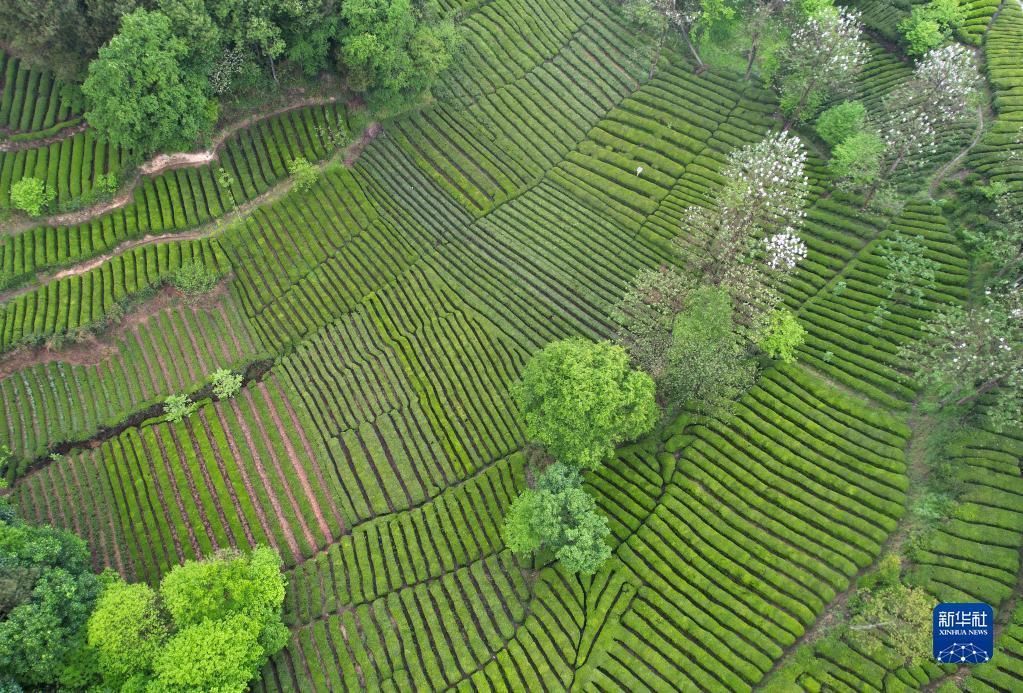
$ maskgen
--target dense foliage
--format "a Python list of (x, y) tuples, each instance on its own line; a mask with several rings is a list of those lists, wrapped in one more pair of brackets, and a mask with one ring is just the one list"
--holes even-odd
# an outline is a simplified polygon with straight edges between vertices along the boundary
[(56, 0), (37, 4), (6, 0), (0, 3), (0, 39), (35, 65), (50, 68), (74, 85), (80, 84), (86, 100), (86, 118), (102, 139), (144, 155), (155, 151), (191, 148), (209, 132), (217, 117), (217, 100), (258, 93), (280, 84), (279, 63), (295, 65), (285, 76), (289, 84), (300, 80), (299, 71), (311, 79), (324, 71), (337, 71), (352, 92), (364, 93), (373, 106), (393, 111), (413, 105), (426, 94), (451, 63), (460, 45), (459, 33), (435, 0), (367, 0), (272, 2), (264, 0), (159, 0), (148, 2), (98, 0), (84, 4)]
[(504, 533), (505, 542), (509, 549), (519, 554), (528, 554), (542, 549), (550, 551), (564, 569), (571, 573), (593, 574), (611, 555), (606, 539), (610, 532), (606, 519), (598, 511), (593, 497), (583, 489), (580, 471), (575, 467), (561, 463), (553, 463), (539, 474), (534, 488), (526, 490), (512, 503), (505, 518)]
[(543, 445), (557, 461), (586, 468), (596, 468), (610, 457), (618, 443), (636, 438), (649, 430), (657, 419), (653, 382), (648, 375), (630, 369), (626, 351), (607, 342), (595, 343), (580, 338), (572, 338), (551, 343), (534, 355), (527, 364), (520, 380), (512, 389), (521, 413), (527, 438)]
[(47, 187), (42, 180), (32, 177), (26, 177), (13, 184), (10, 191), (11, 202), (13, 206), (26, 212), (31, 216), (40, 216), (48, 205), (52, 203), (56, 195), (55, 191)]
[(145, 585), (132, 585), (116, 579), (106, 586), (88, 622), (88, 645), (95, 650), (104, 683), (110, 687), (150, 691), (201, 690), (244, 691), (268, 659), (285, 645), (290, 634), (280, 619), (285, 587), (280, 558), (271, 548), (257, 547), (247, 556), (226, 551), (209, 560), (185, 562), (164, 577), (157, 592)]
[(91, 572), (91, 559), (84, 541), (67, 532), (49, 527), (35, 527), (9, 515), (0, 519), (0, 685), (7, 677), (25, 687), (74, 686), (79, 684), (86, 658), (83, 654), (86, 621), (102, 588), (100, 579)]
[(87, 118), (90, 124), (107, 139), (118, 146), (148, 152), (164, 149), (188, 149), (200, 134), (208, 130), (216, 119), (216, 104), (208, 99), (203, 77), (183, 64), (190, 51), (184, 40), (172, 34), (170, 20), (163, 14), (140, 9), (124, 16), (119, 33), (100, 50), (97, 58), (90, 63), (82, 90), (89, 104)]

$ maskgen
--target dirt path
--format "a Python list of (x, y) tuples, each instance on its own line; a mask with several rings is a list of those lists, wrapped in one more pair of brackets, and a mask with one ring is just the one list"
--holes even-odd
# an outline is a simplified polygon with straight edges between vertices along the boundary
[(155, 176), (169, 170), (202, 166), (217, 158), (219, 150), (232, 135), (263, 120), (269, 119), (300, 108), (336, 103), (341, 96), (304, 97), (272, 111), (247, 117), (228, 126), (214, 137), (209, 149), (196, 152), (160, 154), (141, 164), (130, 182), (111, 199), (77, 211), (38, 219), (31, 219), (5, 227), (6, 233), (12, 234), (39, 226), (75, 226), (127, 205), (143, 176)]
[(292, 553), (296, 560), (300, 560), (302, 555), (292, 528), (284, 512), (283, 507), (257, 451), (255, 440), (249, 428), (236, 398), (232, 398), (229, 402), (241, 430), (254, 466), (262, 484), (266, 495), (277, 518), (277, 522)]
[[(958, 155), (939, 169), (935, 174), (930, 184), (928, 192), (931, 198), (935, 198), (939, 186), (948, 176), (956, 171), (956, 167), (962, 162), (980, 141), (986, 131), (983, 104), (977, 107), (978, 119), (978, 123), (973, 137), (967, 146), (962, 149)], [(1023, 0), (1019, 1), (1023, 4)]]
[(86, 130), (89, 124), (83, 121), (73, 126), (69, 126), (50, 136), (38, 139), (18, 140), (8, 140), (0, 141), (0, 152), (14, 152), (45, 147), (72, 137)]
[[(217, 235), (233, 223), (245, 217), (256, 208), (274, 201), (286, 195), (293, 188), (294, 180), (289, 176), (260, 195), (245, 202), (223, 215), (189, 231), (154, 234), (123, 242), (104, 254), (52, 273), (40, 272), (34, 280), (23, 285), (0, 293), (0, 304), (60, 279), (80, 275), (97, 268), (116, 257), (142, 246), (208, 238)], [(351, 167), (370, 143), (383, 132), (382, 125), (374, 121), (367, 126), (359, 140), (344, 150), (342, 160), (346, 167)], [(321, 173), (337, 161), (338, 154), (315, 165)]]
[(858, 590), (857, 583), (862, 576), (875, 569), (881, 559), (888, 554), (900, 552), (912, 529), (908, 519), (908, 509), (913, 488), (919, 488), (927, 474), (926, 455), (929, 438), (934, 429), (934, 421), (928, 418), (917, 418), (912, 414), (909, 423), (911, 433), (906, 443), (905, 454), (907, 473), (910, 481), (906, 495), (907, 510), (881, 546), (873, 562), (850, 577), (849, 586), (833, 598), (824, 608), (810, 627), (794, 642), (784, 649), (782, 656), (776, 659), (753, 690), (764, 690), (764, 685), (775, 673), (790, 661), (802, 645), (809, 646), (826, 635), (828, 630), (842, 623), (847, 618), (846, 609), (849, 599)]

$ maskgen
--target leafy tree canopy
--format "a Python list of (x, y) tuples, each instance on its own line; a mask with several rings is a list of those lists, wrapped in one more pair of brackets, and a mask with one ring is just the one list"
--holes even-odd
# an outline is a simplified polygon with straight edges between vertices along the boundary
[(90, 572), (90, 558), (84, 542), (70, 533), (48, 527), (32, 527), (16, 519), (0, 522), (0, 673), (7, 674), (23, 686), (42, 686), (58, 684), (70, 662), (84, 645), (84, 625), (101, 588), (100, 579)]
[(690, 295), (686, 309), (677, 316), (668, 353), (668, 368), (659, 384), (673, 411), (687, 403), (709, 412), (726, 409), (752, 385), (757, 371), (737, 331), (733, 318), (733, 305), (726, 290), (715, 287), (701, 287)]
[(190, 561), (174, 568), (163, 579), (157, 592), (145, 585), (129, 585), (117, 578), (107, 586), (88, 622), (88, 643), (97, 658), (102, 679), (108, 687), (157, 693), (190, 690), (243, 692), (270, 656), (284, 647), (290, 635), (280, 616), (286, 588), (279, 555), (269, 547), (257, 547), (248, 555), (225, 551), (206, 561)]
[(816, 131), (829, 146), (834, 147), (863, 129), (866, 116), (866, 109), (861, 101), (846, 101), (830, 108), (825, 111), (817, 118)]
[(538, 477), (535, 489), (526, 490), (510, 505), (505, 522), (505, 541), (509, 548), (516, 553), (525, 554), (541, 549), (550, 549), (567, 572), (593, 574), (611, 554), (605, 538), (610, 534), (606, 518), (598, 512), (595, 501), (581, 486), (581, 475), (577, 468), (561, 463), (554, 463), (545, 469)]
[(786, 363), (793, 363), (796, 359), (796, 351), (803, 343), (805, 335), (805, 329), (801, 326), (796, 317), (790, 310), (783, 308), (773, 310), (757, 332), (755, 340), (758, 346), (771, 358), (779, 359)]
[(146, 154), (162, 149), (191, 148), (200, 134), (208, 130), (216, 119), (216, 104), (207, 98), (207, 81), (205, 75), (186, 66), (190, 51), (186, 42), (172, 33), (170, 19), (164, 14), (141, 9), (124, 16), (119, 33), (100, 50), (98, 58), (89, 64), (88, 75), (82, 87), (87, 102), (86, 118), (102, 137), (118, 145)]
[(897, 557), (893, 555), (882, 560), (879, 570), (868, 579), (852, 597), (849, 605), (851, 617), (848, 627), (849, 639), (869, 653), (879, 652), (883, 650), (893, 652), (909, 664), (919, 664), (929, 659), (931, 652), (931, 628), (932, 610), (938, 601), (921, 587), (910, 587), (900, 581)]
[(343, 0), (340, 13), (344, 22), (338, 60), (348, 72), (349, 85), (356, 90), (369, 92), (375, 101), (383, 105), (398, 105), (417, 96), (431, 86), (441, 72), (449, 65), (459, 42), (458, 34), (452, 22), (441, 19), (439, 6), (435, 0)]
[(137, 682), (143, 680), (143, 673), (151, 669), (155, 658), (163, 646), (168, 636), (168, 628), (159, 609), (155, 591), (146, 584), (129, 584), (117, 579), (107, 586), (98, 600), (95, 609), (88, 622), (88, 644), (94, 650), (98, 664), (106, 684), (116, 689), (125, 687), (130, 680)]
[(513, 393), (523, 418), (527, 438), (543, 445), (557, 461), (594, 469), (612, 455), (617, 444), (640, 436), (652, 427), (657, 418), (653, 381), (647, 374), (631, 369), (625, 350), (608, 342), (594, 343), (584, 339), (574, 338), (551, 343), (533, 356), (524, 369), (521, 380), (513, 386)]
[(258, 624), (245, 615), (236, 614), (227, 618), (215, 621), (205, 620), (183, 628), (171, 638), (157, 656), (154, 665), (154, 676), (146, 689), (147, 693), (157, 693), (199, 690), (220, 693), (243, 693), (266, 660), (267, 653), (259, 642)]

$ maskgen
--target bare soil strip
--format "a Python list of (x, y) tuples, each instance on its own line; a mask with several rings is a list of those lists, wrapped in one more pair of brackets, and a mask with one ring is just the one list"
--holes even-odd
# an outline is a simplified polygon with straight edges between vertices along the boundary
[[(277, 540), (267, 519), (265, 513), (248, 473), (246, 466), (242, 461), (242, 455), (236, 444), (232, 432), (225, 427), (224, 434), (233, 458), (238, 461), (237, 468), (248, 498), (263, 530), (263, 533), (272, 547), (279, 550)], [(215, 406), (219, 417), (223, 419), (223, 403), (217, 402)]]
[(216, 159), (219, 150), (232, 135), (261, 121), (275, 117), (291, 111), (306, 107), (336, 103), (341, 96), (304, 97), (272, 111), (251, 116), (229, 125), (215, 136), (209, 149), (196, 152), (186, 152), (158, 155), (140, 165), (137, 172), (125, 187), (111, 199), (74, 212), (55, 215), (41, 219), (33, 219), (10, 225), (6, 232), (13, 233), (40, 225), (53, 226), (74, 226), (124, 206), (132, 199), (134, 190), (141, 182), (142, 176), (155, 176), (167, 171), (176, 169), (203, 166)]
[(204, 410), (200, 411), (198, 418), (202, 425), (208, 440), (210, 440), (213, 456), (240, 523), (248, 545), (252, 547), (256, 545), (256, 541), (247, 517), (242, 507), (224, 461), (221, 456), (219, 447), (215, 445), (215, 439)]
[(298, 546), (293, 530), (286, 517), (278, 497), (259, 456), (256, 452), (257, 448), (254, 439), (236, 399), (232, 399), (230, 403), (243, 434), (250, 455), (266, 494), (277, 517), (277, 521), (283, 532), (292, 555), (297, 559), (301, 557), (301, 552)]
[[(0, 293), (0, 304), (63, 278), (82, 275), (125, 253), (137, 248), (149, 245), (202, 239), (218, 235), (232, 223), (249, 215), (251, 211), (282, 197), (290, 191), (295, 183), (289, 176), (260, 195), (245, 202), (225, 214), (189, 231), (153, 234), (123, 242), (107, 253), (52, 273), (38, 273), (34, 280)], [(366, 129), (359, 140), (344, 150), (343, 160), (346, 167), (351, 167), (368, 144), (383, 132), (382, 126), (374, 121)], [(318, 164), (317, 168), (322, 171), (334, 162), (337, 157), (332, 157)], [(81, 222), (69, 223), (63, 222), (55, 225), (71, 226)]]
[[(192, 524), (187, 520), (188, 516), (185, 509), (181, 493), (175, 481), (175, 477), (171, 468), (166, 446), (158, 430), (154, 430), (154, 434), (160, 454), (161, 461), (164, 466), (167, 476), (171, 483), (174, 497), (176, 505), (185, 526), (189, 542), (192, 548), (193, 555), (197, 557), (201, 555), (197, 538)], [(168, 512), (168, 520), (171, 518)], [(171, 523), (172, 527), (176, 523)]]
[[(64, 128), (55, 134), (47, 137), (37, 139), (9, 140), (0, 141), (0, 152), (14, 152), (45, 147), (72, 137), (86, 130), (88, 125), (84, 120), (75, 125)], [(2, 128), (8, 134), (16, 134), (10, 132), (7, 128)]]
[(212, 479), (207, 462), (204, 458), (197, 439), (191, 418), (184, 420), (185, 435), (189, 439), (183, 444), (192, 446), (197, 466), (203, 482), (213, 504), (223, 530), (232, 549), (238, 549), (237, 540), (229, 522), (223, 504), (223, 500), (217, 492), (217, 488)]
[(189, 465), (183, 462), (186, 458), (184, 447), (174, 428), (170, 427), (168, 431), (177, 453), (177, 460), (181, 461), (180, 468), (184, 475), (190, 496), (190, 500), (199, 516), (214, 551), (223, 548), (218, 541), (211, 522), (208, 517)]
[[(280, 484), (295, 514), (296, 518), (307, 541), (311, 547), (316, 547), (317, 543), (309, 527), (301, 507), (297, 500), (285, 474), (272, 441), (277, 436), (269, 434), (267, 430), (261, 426), (259, 431), (261, 435)], [(246, 388), (243, 393), (253, 412), (258, 411), (252, 392), (252, 388)], [(280, 427), (274, 430), (274, 434), (280, 435)], [(261, 384), (260, 389), (266, 388)], [(262, 394), (266, 398), (265, 390)], [(295, 555), (300, 556), (300, 552)]]
[[(342, 534), (345, 533), (345, 523), (332, 495), (316, 459), (311, 444), (292, 404), (286, 396), (282, 396), (281, 400), (290, 419), (298, 435), (303, 449), (311, 463), (319, 484), (323, 488), (333, 514), (341, 528)], [(328, 531), (326, 536), (330, 536)]]

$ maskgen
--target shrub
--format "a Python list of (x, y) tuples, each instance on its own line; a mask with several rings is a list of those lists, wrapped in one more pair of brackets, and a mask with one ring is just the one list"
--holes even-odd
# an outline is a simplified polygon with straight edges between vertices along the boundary
[(294, 179), (294, 189), (299, 192), (307, 190), (315, 183), (318, 178), (319, 173), (315, 166), (303, 157), (297, 157), (288, 163), (288, 169), (289, 173)]
[(109, 173), (103, 173), (96, 176), (92, 190), (94, 196), (111, 195), (118, 189), (118, 181), (117, 176), (111, 172)]
[(909, 55), (921, 55), (941, 45), (950, 35), (952, 31), (962, 26), (966, 18), (965, 10), (961, 6), (959, 0), (933, 0), (925, 5), (918, 5), (913, 8), (910, 16), (899, 23), (898, 30), (902, 31)]
[(214, 395), (220, 400), (231, 398), (240, 391), (243, 379), (241, 374), (235, 373), (227, 369), (219, 369), (211, 375), (211, 382)]
[(56, 192), (52, 188), (47, 188), (42, 180), (31, 177), (27, 177), (20, 180), (12, 185), (10, 191), (11, 203), (17, 208), (35, 217), (40, 216), (45, 208), (52, 203), (56, 196)]
[(885, 143), (877, 133), (865, 131), (853, 135), (835, 147), (828, 165), (832, 174), (856, 187), (866, 185), (877, 179), (885, 151)]
[(758, 346), (770, 357), (774, 359), (780, 359), (786, 363), (793, 363), (796, 359), (796, 350), (803, 344), (805, 337), (805, 330), (792, 312), (786, 309), (776, 309), (769, 314), (764, 324), (757, 333), (755, 339)]
[(165, 399), (164, 404), (164, 412), (167, 419), (172, 422), (177, 422), (182, 420), (194, 412), (196, 408), (196, 404), (186, 395), (180, 394), (178, 395), (172, 395)]
[(172, 285), (184, 294), (191, 296), (196, 296), (208, 293), (213, 290), (219, 278), (218, 273), (208, 267), (198, 258), (193, 258), (182, 263), (174, 272), (171, 278)]
[(860, 101), (847, 101), (830, 108), (823, 112), (819, 117), (816, 124), (816, 131), (820, 136), (830, 147), (834, 147), (862, 130), (866, 116), (866, 108)]
[(226, 193), (230, 198), (230, 203), (233, 208), (237, 203), (234, 196), (234, 191), (235, 179), (224, 167), (219, 167), (216, 173), (216, 179), (220, 189)]

